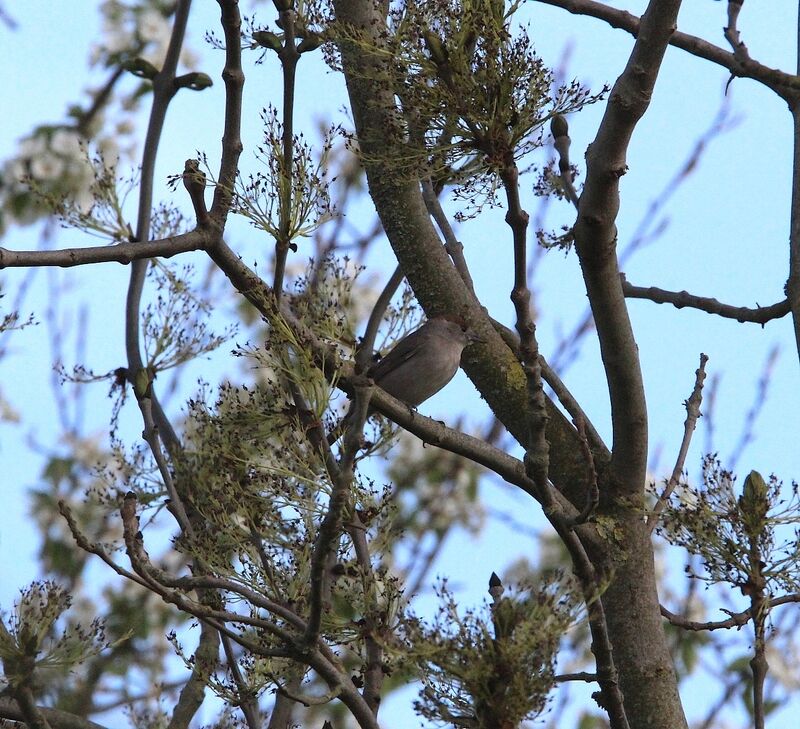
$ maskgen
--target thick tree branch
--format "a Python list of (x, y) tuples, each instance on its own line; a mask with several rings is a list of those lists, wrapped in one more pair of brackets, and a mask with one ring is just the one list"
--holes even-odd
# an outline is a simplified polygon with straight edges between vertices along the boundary
[(597, 134), (586, 155), (587, 165), (586, 182), (581, 196), (578, 218), (575, 227), (576, 246), (597, 331), (611, 399), (613, 435), (612, 464), (618, 494), (641, 492), (647, 453), (647, 417), (643, 384), (637, 348), (621, 286), (616, 255), (617, 232), (615, 222), (620, 206), (619, 179), (626, 171), (626, 153), (634, 128), (647, 109), (668, 41), (675, 27), (680, 0), (650, 4), (639, 30), (639, 35), (626, 67), (612, 89), (604, 116)]
[[(678, 729), (686, 726), (673, 666), (659, 618), (652, 548), (642, 515), (648, 444), (648, 421), (638, 349), (620, 282), (616, 248), (617, 237), (616, 220), (620, 208), (619, 179), (627, 171), (626, 154), (634, 129), (649, 105), (666, 48), (675, 30), (680, 0), (651, 0), (638, 26), (637, 38), (625, 69), (612, 87), (606, 110), (596, 136), (586, 153), (587, 172), (574, 231), (577, 251), (596, 328), (610, 396), (613, 439), (610, 469), (601, 479), (601, 513), (613, 521), (616, 534), (614, 541), (620, 555), (602, 569), (613, 573), (602, 599), (627, 717), (632, 726), (647, 726), (653, 729)], [(594, 554), (595, 564), (602, 564)]]
[[(791, 307), (796, 345), (800, 356), (800, 104), (795, 98), (795, 103), (791, 105), (791, 109), (793, 120), (793, 162), (791, 196), (790, 234), (789, 245), (789, 274), (786, 286), (786, 294)], [(800, 55), (798, 59), (797, 71), (800, 75)], [(797, 47), (800, 53), (800, 35), (798, 35)]]
[[(526, 383), (524, 374), (515, 356), (502, 341), (447, 254), (433, 226), (418, 183), (407, 175), (397, 174), (396, 165), (405, 170), (409, 155), (420, 154), (418, 149), (409, 149), (407, 140), (398, 124), (398, 112), (393, 91), (384, 81), (387, 71), (383, 66), (385, 56), (367, 53), (344, 39), (340, 45), (344, 70), (371, 196), (399, 263), (427, 315), (451, 314), (465, 318), (485, 341), (467, 348), (462, 363), (466, 373), (476, 385), (492, 410), (519, 442), (526, 442), (527, 414), (518, 404), (526, 401)], [(550, 478), (563, 490), (574, 494), (574, 503), (583, 503), (585, 495), (585, 472), (576, 431), (559, 410), (548, 400), (546, 405), (549, 417), (547, 438), (551, 445)], [(337, 0), (334, 5), (338, 21), (380, 48), (387, 22), (378, 5), (370, 0)]]

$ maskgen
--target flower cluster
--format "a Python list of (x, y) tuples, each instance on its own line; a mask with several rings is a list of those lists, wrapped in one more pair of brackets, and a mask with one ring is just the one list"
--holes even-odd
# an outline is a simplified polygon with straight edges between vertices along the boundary
[[(171, 29), (169, 19), (175, 4), (158, 0), (151, 0), (133, 5), (114, 0), (107, 0), (100, 5), (102, 40), (93, 46), (90, 59), (93, 65), (101, 64), (107, 67), (115, 65), (125, 58), (140, 57), (158, 68), (164, 60), (169, 42)], [(190, 51), (184, 50), (181, 56), (181, 62), (188, 66), (193, 66), (197, 60)]]

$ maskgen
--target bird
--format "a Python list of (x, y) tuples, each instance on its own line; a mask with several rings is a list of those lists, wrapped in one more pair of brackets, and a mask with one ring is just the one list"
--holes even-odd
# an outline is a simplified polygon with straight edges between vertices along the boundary
[(401, 339), (387, 355), (369, 369), (367, 375), (383, 390), (414, 408), (444, 388), (453, 378), (459, 369), (462, 352), (468, 344), (484, 341), (459, 318), (444, 315), (432, 317), (418, 329)]

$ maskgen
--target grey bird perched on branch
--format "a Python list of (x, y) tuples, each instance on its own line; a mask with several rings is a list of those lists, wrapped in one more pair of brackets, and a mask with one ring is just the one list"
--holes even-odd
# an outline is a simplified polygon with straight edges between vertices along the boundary
[[(413, 409), (446, 386), (458, 371), (463, 350), (469, 343), (484, 341), (459, 318), (445, 316), (438, 316), (430, 319), (422, 326), (399, 341), (387, 355), (368, 370), (367, 375), (381, 388)], [(328, 442), (332, 444), (346, 431), (353, 416), (352, 410), (328, 433)], [(372, 414), (375, 410), (370, 406), (368, 413)]]
[(411, 407), (416, 407), (446, 386), (458, 371), (463, 350), (470, 343), (483, 340), (462, 321), (454, 317), (438, 316), (430, 319), (422, 326), (399, 341), (387, 355), (366, 373), (374, 380), (375, 384), (396, 398), (405, 402)]

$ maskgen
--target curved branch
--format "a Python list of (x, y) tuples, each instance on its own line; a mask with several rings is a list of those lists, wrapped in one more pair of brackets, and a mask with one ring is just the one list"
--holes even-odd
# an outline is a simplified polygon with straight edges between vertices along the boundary
[[(615, 525), (617, 547), (626, 556), (603, 566), (602, 556), (593, 555), (597, 565), (613, 571), (602, 599), (614, 661), (619, 673), (625, 715), (616, 717), (608, 706), (611, 726), (622, 726), (626, 718), (634, 727), (647, 725), (655, 729), (674, 729), (687, 726), (678, 693), (677, 679), (659, 616), (656, 582), (650, 539), (641, 515), (648, 452), (648, 419), (639, 352), (619, 277), (616, 219), (620, 208), (619, 178), (627, 171), (627, 149), (636, 126), (649, 106), (666, 49), (675, 30), (680, 0), (650, 0), (638, 28), (638, 36), (625, 68), (613, 86), (598, 133), (586, 152), (586, 181), (580, 198), (578, 217), (574, 229), (577, 252), (596, 328), (610, 399), (613, 440), (610, 469), (600, 477), (601, 509)], [(647, 649), (642, 648), (643, 636), (647, 636)]]
[[(662, 605), (660, 609), (661, 615), (673, 625), (691, 631), (712, 631), (720, 629), (739, 628), (748, 623), (752, 617), (751, 609), (736, 613), (729, 613), (730, 617), (726, 620), (701, 622), (693, 621), (672, 612)], [(792, 593), (766, 601), (770, 609), (778, 606), (800, 602), (800, 593)]]
[(658, 304), (669, 303), (679, 309), (686, 307), (696, 309), (725, 318), (734, 319), (741, 323), (751, 322), (763, 325), (769, 321), (786, 316), (790, 311), (790, 304), (788, 299), (761, 308), (758, 304), (756, 308), (738, 307), (723, 303), (714, 298), (697, 296), (685, 291), (674, 292), (654, 287), (642, 287), (633, 285), (627, 281), (624, 273), (620, 273), (620, 278), (625, 298), (646, 299)]
[(670, 36), (674, 33), (680, 0), (664, 0), (650, 3), (639, 27), (639, 34), (625, 69), (612, 88), (606, 110), (596, 136), (586, 153), (587, 171), (575, 229), (576, 247), (596, 327), (610, 395), (613, 433), (612, 458), (613, 480), (616, 493), (610, 497), (639, 493), (643, 487), (647, 455), (647, 417), (644, 389), (637, 347), (620, 281), (616, 251), (617, 231), (615, 223), (620, 206), (619, 179), (626, 171), (626, 153), (634, 129), (648, 107)]
[[(176, 6), (174, 22), (163, 67), (153, 80), (153, 101), (143, 149), (137, 218), (136, 241), (147, 241), (150, 235), (150, 220), (153, 196), (153, 184), (157, 151), (169, 103), (176, 93), (175, 74), (188, 20), (191, 0), (180, 0)], [(128, 363), (128, 377), (139, 401), (141, 394), (137, 389), (137, 380), (144, 369), (140, 348), (140, 307), (147, 267), (147, 260), (136, 260), (132, 267), (126, 302), (125, 317), (125, 344)], [(179, 442), (173, 427), (153, 395), (153, 415), (168, 452), (173, 453), (178, 448)]]
[(427, 210), (436, 223), (444, 239), (445, 250), (451, 258), (463, 281), (473, 295), (475, 294), (474, 285), (466, 259), (463, 254), (464, 246), (457, 238), (440, 203), (433, 184), (430, 179), (424, 179), (421, 184), (422, 194)]
[[(764, 65), (746, 56), (735, 54), (693, 35), (676, 31), (669, 40), (669, 44), (696, 56), (712, 62), (725, 68), (735, 77), (750, 78), (763, 84), (788, 101), (795, 99), (800, 92), (800, 77)], [(573, 14), (595, 17), (606, 22), (612, 27), (624, 30), (636, 37), (640, 35), (642, 19), (626, 11), (617, 9), (593, 0), (538, 0), (538, 2), (562, 8)]]
[(708, 356), (701, 353), (699, 367), (696, 371), (695, 383), (691, 395), (685, 402), (687, 416), (684, 425), (684, 431), (676, 462), (669, 480), (664, 490), (647, 519), (648, 527), (651, 533), (655, 528), (660, 514), (666, 506), (670, 496), (679, 483), (697, 421), (701, 415), (700, 408), (702, 401), (702, 389), (706, 377), (705, 366), (708, 360)]

